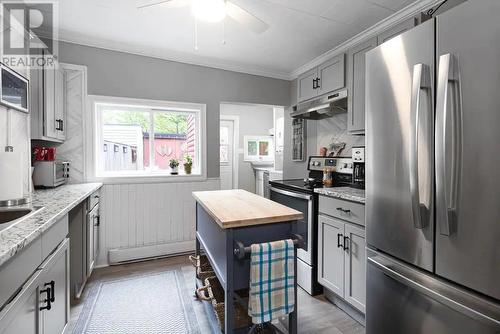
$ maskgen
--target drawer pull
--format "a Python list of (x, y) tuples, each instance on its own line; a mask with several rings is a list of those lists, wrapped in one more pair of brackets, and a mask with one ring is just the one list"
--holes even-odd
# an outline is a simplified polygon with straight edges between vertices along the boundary
[(337, 236), (337, 247), (339, 248), (343, 248), (343, 245), (341, 243), (341, 241), (340, 241), (343, 236), (343, 235), (339, 233)]
[(40, 290), (40, 294), (45, 293), (46, 293), (46, 298), (42, 301), (47, 305), (40, 307), (40, 311), (45, 310), (51, 310), (51, 304), (56, 301), (55, 300), (55, 292), (54, 294), (55, 282), (53, 281), (50, 282), (45, 284), (46, 289)]
[(336, 210), (340, 211), (346, 214), (350, 214), (351, 210), (347, 209), (344, 209), (340, 207), (336, 208)]
[(344, 236), (344, 243), (343, 247), (344, 251), (350, 250), (349, 249), (349, 240), (350, 240), (348, 236)]

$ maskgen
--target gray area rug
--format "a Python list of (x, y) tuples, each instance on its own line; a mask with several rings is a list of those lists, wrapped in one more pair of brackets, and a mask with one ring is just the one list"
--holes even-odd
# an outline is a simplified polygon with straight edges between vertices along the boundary
[(135, 333), (174, 333), (199, 334), (200, 331), (190, 298), (190, 292), (187, 288), (181, 273), (174, 270), (165, 272), (102, 282), (96, 285), (90, 293), (73, 331), (76, 334), (84, 333), (88, 334)]

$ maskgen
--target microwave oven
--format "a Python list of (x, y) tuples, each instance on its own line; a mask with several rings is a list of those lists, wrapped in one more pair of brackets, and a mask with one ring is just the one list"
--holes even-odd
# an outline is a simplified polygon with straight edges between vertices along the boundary
[(24, 77), (15, 71), (11, 69), (2, 63), (0, 63), (0, 103), (9, 108), (12, 108), (23, 112), (28, 113), (28, 107), (29, 103), (28, 99), (29, 93), (29, 81)]
[(34, 166), (33, 179), (33, 183), (35, 187), (54, 188), (67, 183), (69, 176), (69, 162), (63, 161), (35, 161)]

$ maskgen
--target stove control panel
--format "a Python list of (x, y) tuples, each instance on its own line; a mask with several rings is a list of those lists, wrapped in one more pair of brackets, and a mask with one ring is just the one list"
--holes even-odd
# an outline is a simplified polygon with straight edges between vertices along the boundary
[(338, 173), (342, 173), (351, 174), (353, 173), (353, 160), (350, 158), (341, 158), (319, 157), (310, 157), (309, 159), (308, 170), (313, 171), (322, 171), (326, 168)]

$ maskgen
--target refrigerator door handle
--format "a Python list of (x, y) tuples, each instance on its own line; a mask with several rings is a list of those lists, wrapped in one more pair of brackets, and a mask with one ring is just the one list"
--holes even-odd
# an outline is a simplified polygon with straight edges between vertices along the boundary
[(386, 275), (420, 293), (456, 311), (466, 315), (489, 326), (496, 328), (500, 328), (500, 306), (489, 301), (462, 290), (458, 289), (451, 285), (405, 265), (390, 259), (373, 251), (369, 251), (368, 263), (374, 266)]
[[(461, 132), (461, 103), (458, 61), (452, 54), (440, 55), (439, 61), (436, 108), (435, 153), (436, 151), (436, 202), (437, 212), (436, 216), (441, 234), (448, 236), (452, 233), (456, 218), (456, 205), (458, 194), (458, 179), (460, 174)], [(451, 159), (447, 159), (446, 152), (451, 153)]]
[[(415, 228), (422, 229), (427, 225), (423, 218), (428, 216), (428, 208), (420, 201), (419, 172), (419, 158), (418, 160), (419, 152), (418, 153), (419, 140), (420, 118), (421, 90), (430, 90), (431, 86), (430, 77), (430, 68), (424, 64), (416, 64), (413, 68), (412, 93), (411, 98), (411, 129), (409, 155), (409, 168), (410, 186), (413, 221)], [(429, 137), (424, 139), (428, 141)], [(430, 169), (430, 161), (428, 167)], [(428, 121), (431, 118), (427, 117)], [(424, 129), (427, 129), (428, 124)]]

